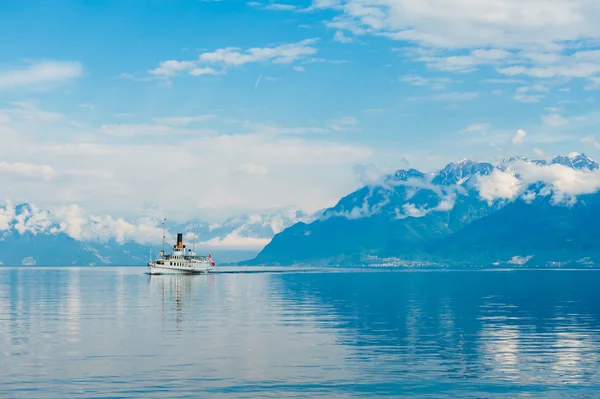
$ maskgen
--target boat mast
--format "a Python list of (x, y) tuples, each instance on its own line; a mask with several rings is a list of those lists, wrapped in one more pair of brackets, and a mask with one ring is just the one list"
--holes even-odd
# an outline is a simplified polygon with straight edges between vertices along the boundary
[(164, 257), (164, 253), (165, 237), (165, 224), (166, 218), (164, 218), (163, 221), (163, 229), (162, 246), (161, 257), (165, 258)]

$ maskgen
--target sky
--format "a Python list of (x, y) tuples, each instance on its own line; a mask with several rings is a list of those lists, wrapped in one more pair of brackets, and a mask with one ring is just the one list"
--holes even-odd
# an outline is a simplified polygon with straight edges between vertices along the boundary
[(333, 205), (342, 197), (380, 174), (411, 167), (430, 172), (462, 158), (493, 161), (514, 155), (543, 158), (576, 151), (600, 159), (600, 113), (597, 107), (600, 79), (600, 3), (587, 0), (453, 0), (322, 0), (289, 2), (210, 0), (125, 2), (121, 1), (21, 1), (3, 2), (0, 6), (0, 33), (3, 38), (0, 55), (0, 181), (4, 201), (29, 202), (45, 208), (74, 204), (93, 212), (123, 217), (152, 212), (178, 219), (193, 217), (218, 218), (241, 212), (296, 207), (311, 212)]

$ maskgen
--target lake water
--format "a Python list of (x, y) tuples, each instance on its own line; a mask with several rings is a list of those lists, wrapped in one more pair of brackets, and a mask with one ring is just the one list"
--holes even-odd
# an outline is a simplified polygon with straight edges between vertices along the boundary
[(168, 398), (296, 398), (397, 397), (445, 398), (600, 398), (600, 271), (431, 272), (349, 271), (237, 274), (218, 274), (199, 276), (147, 276), (144, 268), (0, 268), (0, 398), (107, 398), (111, 397)]

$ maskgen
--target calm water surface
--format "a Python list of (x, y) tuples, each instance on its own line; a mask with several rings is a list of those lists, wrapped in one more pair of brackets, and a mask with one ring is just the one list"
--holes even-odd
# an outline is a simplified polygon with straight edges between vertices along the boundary
[(172, 398), (204, 397), (217, 398), (414, 397), (429, 398), (600, 398), (600, 271), (431, 272), (352, 271), (248, 274), (217, 274), (206, 276), (147, 276), (144, 268), (0, 268), (0, 398), (107, 398), (111, 397)]

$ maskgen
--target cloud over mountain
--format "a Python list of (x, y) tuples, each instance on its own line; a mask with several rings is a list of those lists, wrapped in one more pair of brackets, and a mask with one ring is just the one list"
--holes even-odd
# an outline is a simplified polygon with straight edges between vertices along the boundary
[[(585, 256), (591, 256), (594, 247), (588, 241), (600, 240), (600, 229), (591, 229), (589, 239), (577, 236), (579, 225), (600, 211), (600, 170), (598, 164), (583, 154), (573, 153), (548, 160), (528, 160), (524, 158), (510, 158), (494, 164), (464, 159), (457, 163), (451, 163), (437, 173), (425, 174), (415, 170), (403, 170), (345, 196), (333, 207), (326, 210), (312, 222), (298, 223), (277, 234), (251, 264), (270, 263), (282, 264), (297, 263), (361, 264), (365, 259), (394, 258), (393, 262), (413, 261), (454, 262), (490, 262), (494, 259), (501, 260), (513, 251), (506, 261), (520, 255), (532, 260), (537, 253), (541, 262), (556, 260), (575, 261)], [(523, 229), (532, 228), (547, 236), (546, 248), (543, 239), (515, 238), (527, 233)], [(485, 241), (487, 233), (499, 236), (498, 242)], [(565, 247), (564, 235), (569, 237), (571, 249)], [(547, 223), (549, 231), (540, 230), (540, 223)], [(502, 240), (510, 241), (510, 247), (503, 247)], [(595, 254), (600, 265), (600, 251)]]
[[(482, 197), (488, 200), (501, 199), (512, 200), (525, 193), (533, 185), (540, 183), (545, 187), (544, 195), (552, 195), (553, 203), (572, 202), (580, 195), (596, 193), (600, 188), (600, 170), (597, 163), (593, 162), (583, 154), (574, 153), (566, 157), (555, 157), (551, 163), (541, 162), (534, 162), (526, 160), (516, 160), (505, 170), (496, 170), (490, 176), (482, 176), (479, 180), (479, 189)], [(533, 193), (528, 193), (530, 198)]]

